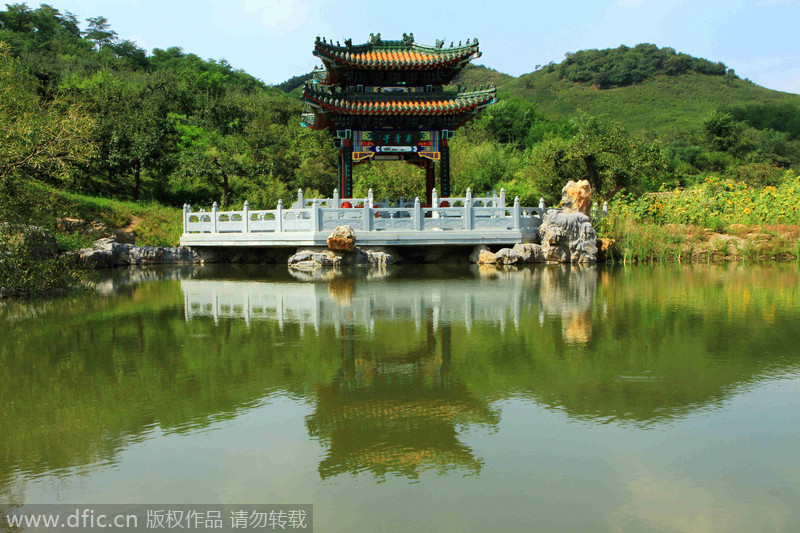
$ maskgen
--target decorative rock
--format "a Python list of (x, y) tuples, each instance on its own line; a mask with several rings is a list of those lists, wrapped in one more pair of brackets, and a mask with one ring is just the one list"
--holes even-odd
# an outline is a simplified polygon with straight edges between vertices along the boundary
[(561, 205), (564, 213), (572, 213), (579, 212), (589, 216), (591, 205), (591, 201), (592, 191), (591, 186), (587, 180), (582, 180), (578, 182), (570, 181), (562, 188), (562, 198)]
[(86, 248), (70, 253), (76, 260), (78, 265), (87, 268), (106, 268), (118, 266), (159, 264), (189, 264), (202, 261), (190, 248), (185, 246), (173, 247), (139, 247), (118, 242), (114, 236), (97, 240), (92, 248)]
[(541, 245), (537, 244), (523, 243), (514, 244), (513, 250), (520, 256), (522, 263), (541, 263), (545, 262), (545, 256)]
[(88, 223), (86, 220), (76, 218), (68, 217), (63, 217), (61, 218), (56, 218), (55, 226), (58, 231), (67, 232), (72, 232), (84, 229)]
[(587, 263), (596, 261), (597, 247), (597, 237), (588, 215), (578, 212), (567, 213), (556, 211), (548, 211), (545, 215), (543, 222), (539, 229), (539, 233), (545, 260), (549, 262), (568, 263)]
[(511, 249), (507, 248), (503, 248), (495, 254), (496, 259), (496, 263), (501, 264), (508, 265), (512, 265), (523, 262), (521, 256), (515, 251)]
[(481, 253), (490, 251), (486, 245), (476, 245), (473, 249), (469, 256), (469, 262), (475, 264), (479, 263), (479, 260)]
[(129, 244), (134, 245), (135, 243), (136, 235), (135, 231), (128, 231), (119, 229), (113, 231), (113, 237), (115, 237), (116, 241), (122, 244)]
[(349, 226), (337, 226), (327, 239), (327, 243), (329, 250), (336, 252), (354, 253), (355, 248), (356, 238), (354, 230)]
[(108, 228), (100, 222), (95, 220), (89, 221), (82, 219), (67, 217), (57, 218), (55, 224), (57, 230), (68, 233), (79, 232), (91, 235), (108, 235)]
[(497, 264), (497, 256), (491, 252), (487, 248), (487, 250), (482, 251), (479, 255), (477, 263), (480, 264)]
[(396, 263), (396, 257), (389, 252), (380, 249), (370, 250), (365, 250), (355, 247), (352, 252), (346, 253), (316, 248), (300, 250), (289, 258), (287, 262), (289, 267), (299, 269), (314, 269), (323, 267), (354, 266), (384, 266)]
[(470, 255), (470, 262), (482, 265), (513, 265), (545, 262), (545, 255), (541, 246), (537, 244), (527, 243), (518, 243), (512, 248), (504, 248), (493, 254), (487, 246), (481, 245), (475, 247)]
[(58, 242), (50, 231), (44, 229), (37, 226), (27, 225), (16, 225), (8, 223), (0, 223), (0, 235), (4, 234), (7, 241), (26, 250), (32, 259), (37, 260), (44, 260), (54, 258), (58, 250)]

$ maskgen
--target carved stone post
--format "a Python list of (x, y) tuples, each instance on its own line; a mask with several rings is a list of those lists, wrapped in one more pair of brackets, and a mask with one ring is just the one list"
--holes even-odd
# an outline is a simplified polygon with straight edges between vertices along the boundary
[(185, 203), (183, 207), (183, 233), (187, 233), (187, 230), (189, 222), (190, 212), (190, 208), (189, 204)]
[(513, 229), (517, 230), (521, 229), (521, 213), (522, 215), (521, 207), (521, 203), (519, 197), (517, 196), (514, 201), (513, 210)]
[(414, 230), (418, 231), (422, 230), (423, 219), (423, 215), (422, 211), (419, 197), (416, 197), (414, 203), (412, 214), (413, 220), (413, 226)]
[(212, 206), (212, 233), (217, 233), (218, 231), (218, 206), (216, 202), (214, 202)]
[(464, 204), (464, 230), (473, 230), (472, 207), (472, 196), (471, 189), (467, 188), (465, 201)]
[(311, 213), (312, 215), (312, 231), (318, 232), (322, 230), (321, 225), (321, 212), (318, 201), (315, 197), (312, 203), (312, 209)]
[(250, 213), (249, 202), (245, 200), (243, 207), (243, 233), (248, 234), (250, 233), (250, 227), (249, 229), (250, 221)]
[(333, 192), (333, 199), (334, 207), (338, 209), (341, 207), (339, 192), (338, 188), (335, 188)]
[(276, 227), (277, 232), (284, 232), (283, 225), (283, 204), (281, 199), (279, 199), (277, 205), (276, 219), (277, 225), (277, 229)]

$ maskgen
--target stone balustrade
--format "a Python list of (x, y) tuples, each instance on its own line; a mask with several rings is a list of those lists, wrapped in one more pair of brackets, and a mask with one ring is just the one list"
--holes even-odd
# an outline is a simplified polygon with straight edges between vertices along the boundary
[(372, 191), (364, 198), (340, 199), (337, 191), (331, 199), (305, 199), (300, 191), (297, 200), (287, 210), (280, 200), (275, 210), (251, 210), (247, 202), (238, 211), (220, 211), (215, 203), (210, 211), (193, 211), (189, 205), (184, 206), (182, 244), (192, 246), (324, 246), (328, 234), (338, 226), (348, 225), (356, 232), (359, 245), (392, 246), (415, 245), (433, 245), (510, 244), (535, 240), (545, 209), (543, 199), (538, 207), (523, 207), (517, 196), (510, 206), (506, 206), (505, 191), (485, 197), (473, 197), (469, 188), (464, 198), (438, 198), (434, 189), (432, 205), (422, 206), (418, 197), (414, 201), (378, 202), (373, 198)]

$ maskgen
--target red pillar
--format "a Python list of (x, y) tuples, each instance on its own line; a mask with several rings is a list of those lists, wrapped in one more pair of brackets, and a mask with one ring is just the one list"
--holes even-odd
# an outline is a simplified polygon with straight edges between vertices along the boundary
[(432, 205), (432, 191), (435, 186), (435, 165), (433, 161), (428, 160), (425, 165), (426, 173), (426, 205)]
[(448, 141), (446, 139), (442, 139), (440, 145), (440, 166), (441, 188), (439, 192), (439, 198), (445, 198), (450, 197), (451, 192), (450, 175), (450, 162)]

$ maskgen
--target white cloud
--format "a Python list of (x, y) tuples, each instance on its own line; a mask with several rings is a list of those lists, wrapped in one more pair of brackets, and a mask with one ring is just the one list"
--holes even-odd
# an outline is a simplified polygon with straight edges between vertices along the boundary
[(268, 28), (285, 31), (289, 31), (297, 28), (307, 22), (310, 11), (310, 2), (306, 0), (243, 0), (242, 5), (245, 10), (249, 13), (261, 16), (261, 23)]

